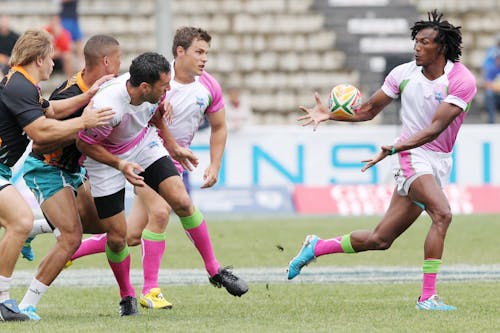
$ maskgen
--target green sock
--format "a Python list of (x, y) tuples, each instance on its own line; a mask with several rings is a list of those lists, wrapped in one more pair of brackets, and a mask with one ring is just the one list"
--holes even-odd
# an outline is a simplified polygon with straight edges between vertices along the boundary
[(348, 233), (350, 234), (344, 235), (341, 238), (341, 246), (345, 254), (346, 253), (356, 253), (351, 244), (350, 235), (352, 234)]

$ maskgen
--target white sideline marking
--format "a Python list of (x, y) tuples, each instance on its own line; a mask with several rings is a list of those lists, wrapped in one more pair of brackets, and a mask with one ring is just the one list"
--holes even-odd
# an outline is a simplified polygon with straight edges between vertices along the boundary
[[(395, 283), (418, 282), (422, 279), (421, 268), (397, 266), (377, 267), (358, 266), (354, 267), (316, 267), (304, 267), (301, 274), (292, 281), (287, 280), (286, 267), (280, 268), (235, 268), (233, 272), (250, 283), (380, 283)], [(438, 276), (439, 282), (500, 281), (500, 265), (453, 265), (442, 268)], [(111, 269), (80, 269), (75, 266), (64, 270), (54, 282), (54, 286), (74, 286), (87, 287), (116, 285)], [(161, 269), (159, 276), (159, 285), (200, 285), (209, 284), (206, 271), (201, 269)], [(13, 275), (12, 286), (27, 286), (35, 274), (35, 270), (16, 270)], [(131, 282), (137, 286), (142, 285), (142, 270), (131, 269)]]

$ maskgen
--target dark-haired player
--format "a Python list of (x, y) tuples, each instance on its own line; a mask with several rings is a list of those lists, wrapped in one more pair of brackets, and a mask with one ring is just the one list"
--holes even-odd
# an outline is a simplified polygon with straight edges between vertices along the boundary
[[(350, 121), (363, 121), (372, 119), (395, 98), (401, 96), (401, 111), (402, 127), (400, 135), (393, 145), (382, 146), (379, 154), (366, 162), (363, 172), (391, 154), (396, 185), (388, 210), (374, 230), (361, 230), (331, 239), (322, 239), (314, 235), (307, 236), (298, 255), (291, 260), (288, 270), (288, 279), (292, 279), (298, 275), (303, 267), (319, 256), (334, 253), (354, 253), (372, 250), (387, 250), (395, 239), (408, 229), (425, 209), (432, 221), (424, 244), (423, 287), (416, 304), (418, 310), (453, 310), (457, 308), (443, 303), (437, 295), (436, 286), (436, 276), (440, 267), (446, 233), (452, 219), (450, 206), (442, 188), (448, 181), (452, 165), (451, 153), (459, 130), (476, 91), (475, 77), (460, 61), (462, 40), (461, 30), (442, 18), (442, 14), (434, 10), (428, 14), (428, 20), (417, 21), (411, 29), (411, 36), (414, 41), (415, 60), (395, 67), (387, 76), (382, 87), (362, 105), (355, 117), (341, 120)], [(307, 114), (299, 118), (305, 125), (312, 124), (315, 129), (321, 121), (338, 120), (324, 107), (316, 93), (316, 106), (311, 108), (300, 107)]]
[[(157, 111), (160, 98), (170, 89), (171, 71), (168, 61), (157, 53), (149, 52), (136, 57), (132, 62), (129, 72), (107, 83), (95, 97), (96, 106), (103, 104), (110, 105), (117, 113), (110, 125), (93, 130), (80, 131), (77, 145), (86, 156), (84, 165), (88, 172), (93, 197), (101, 221), (110, 227), (107, 234), (106, 254), (120, 288), (120, 315), (125, 316), (137, 314), (137, 302), (134, 289), (130, 282), (130, 257), (127, 242), (127, 228), (124, 211), (125, 180), (129, 181), (148, 212), (153, 211), (163, 211), (165, 220), (170, 205), (180, 219), (185, 229), (192, 229), (204, 224), (205, 219), (200, 211), (193, 205), (176, 168), (170, 159), (166, 149), (155, 128), (149, 126), (150, 121), (163, 133), (169, 132), (167, 126)], [(211, 278), (220, 277), (232, 278), (227, 283), (236, 284), (241, 295), (248, 289), (245, 283), (232, 274), (215, 273)], [(204, 232), (203, 237), (191, 237), (196, 246), (209, 247), (208, 233)], [(198, 162), (196, 158), (188, 148), (176, 158)], [(158, 201), (158, 193), (163, 200)]]

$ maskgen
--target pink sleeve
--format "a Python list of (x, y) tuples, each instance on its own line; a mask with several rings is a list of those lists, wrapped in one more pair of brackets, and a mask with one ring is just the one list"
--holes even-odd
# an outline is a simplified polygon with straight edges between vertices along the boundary
[(466, 103), (470, 103), (475, 95), (477, 91), (475, 78), (472, 74), (463, 64), (459, 63), (455, 63), (453, 68), (450, 72), (449, 77), (449, 89), (448, 94), (462, 100)]
[(210, 93), (210, 100), (209, 105), (206, 112), (216, 112), (224, 108), (224, 100), (221, 87), (217, 80), (205, 71), (204, 71), (200, 77), (200, 83), (208, 89)]
[(97, 144), (103, 141), (110, 134), (114, 127), (110, 126), (103, 126), (101, 127), (96, 128), (81, 130), (78, 134), (79, 138), (86, 143), (91, 144)]

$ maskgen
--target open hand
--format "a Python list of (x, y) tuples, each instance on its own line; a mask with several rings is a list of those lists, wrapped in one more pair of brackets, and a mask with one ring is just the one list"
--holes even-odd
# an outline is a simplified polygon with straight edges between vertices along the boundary
[(93, 109), (93, 101), (92, 99), (84, 110), (81, 116), (83, 120), (85, 128), (93, 128), (101, 126), (108, 125), (110, 120), (112, 119), (115, 114), (115, 112), (109, 107), (98, 109)]
[(330, 114), (325, 106), (323, 105), (317, 92), (315, 92), (314, 96), (316, 104), (313, 108), (308, 108), (301, 106), (298, 108), (307, 114), (302, 116), (298, 118), (297, 117), (297, 121), (303, 121), (301, 126), (306, 126), (312, 123), (313, 127), (313, 131), (315, 131), (320, 123), (329, 119)]
[(122, 160), (119, 165), (119, 169), (130, 183), (135, 186), (141, 187), (145, 186), (144, 179), (145, 178), (139, 175), (139, 174), (145, 171), (144, 170), (138, 163)]
[(365, 171), (385, 158), (391, 154), (393, 146), (382, 146), (380, 151), (374, 158), (365, 160), (362, 160), (363, 163), (366, 163), (364, 167), (360, 170), (363, 172)]

